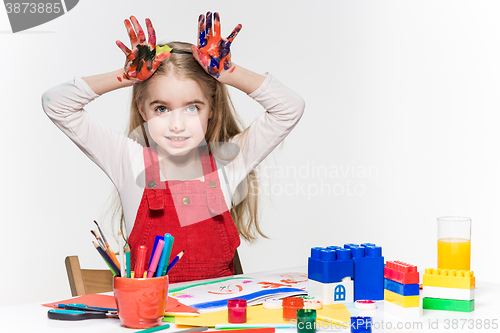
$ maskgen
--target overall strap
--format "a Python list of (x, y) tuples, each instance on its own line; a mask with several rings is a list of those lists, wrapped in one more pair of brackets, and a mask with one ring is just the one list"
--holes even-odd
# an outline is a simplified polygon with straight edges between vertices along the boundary
[(143, 150), (145, 170), (145, 175), (146, 185), (145, 190), (149, 208), (151, 210), (164, 210), (164, 205), (163, 194), (161, 190), (165, 188), (165, 185), (161, 182), (159, 165), (158, 156), (157, 152), (155, 148), (149, 148), (145, 147)]
[(221, 187), (221, 184), (216, 167), (215, 161), (211, 153), (209, 153), (207, 145), (200, 148), (200, 157), (203, 169), (204, 175), (204, 181), (206, 193), (208, 207), (210, 211), (214, 216), (222, 214), (228, 210)]

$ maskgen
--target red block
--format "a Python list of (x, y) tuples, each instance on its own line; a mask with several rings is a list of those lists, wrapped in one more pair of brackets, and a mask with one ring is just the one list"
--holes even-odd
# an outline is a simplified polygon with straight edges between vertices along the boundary
[(384, 270), (384, 277), (391, 280), (404, 284), (419, 284), (419, 274), (416, 266), (412, 265), (399, 261), (387, 261)]

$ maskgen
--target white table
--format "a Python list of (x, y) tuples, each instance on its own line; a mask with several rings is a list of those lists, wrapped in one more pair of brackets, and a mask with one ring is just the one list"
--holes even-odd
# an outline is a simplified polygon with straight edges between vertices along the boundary
[[(383, 302), (377, 302), (377, 310), (363, 310), (357, 315), (373, 317), (373, 332), (471, 332), (500, 332), (500, 283), (491, 283), (476, 281), (476, 297), (475, 306), (476, 310), (470, 313), (428, 310), (423, 310), (423, 315), (421, 319), (404, 320), (383, 312)], [(15, 332), (35, 332), (39, 333), (52, 332), (68, 333), (79, 332), (101, 333), (108, 332), (135, 332), (140, 330), (124, 328), (118, 319), (98, 319), (78, 321), (58, 321), (48, 319), (47, 314), (48, 308), (43, 306), (39, 302), (26, 304), (0, 307), (0, 332), (10, 333)], [(254, 274), (247, 274), (242, 276), (257, 278), (262, 275), (283, 272), (306, 272), (306, 266)], [(490, 324), (495, 320), (498, 326), (496, 330), (492, 328), (484, 329), (485, 320), (489, 320)], [(175, 324), (171, 324), (170, 328), (160, 332), (171, 332), (176, 331)], [(281, 333), (296, 332), (296, 329), (279, 329)], [(459, 329), (453, 329), (454, 319)], [(59, 300), (49, 300), (43, 303), (55, 302)], [(472, 322), (474, 329), (467, 328)], [(478, 329), (479, 323), (482, 323), (482, 328)], [(341, 332), (350, 332), (347, 328)], [(465, 324), (465, 329), (460, 328)]]

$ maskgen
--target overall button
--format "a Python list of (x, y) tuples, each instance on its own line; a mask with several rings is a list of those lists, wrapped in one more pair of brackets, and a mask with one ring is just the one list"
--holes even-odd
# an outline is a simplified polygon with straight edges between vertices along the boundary
[(182, 204), (188, 205), (190, 203), (190, 199), (186, 197), (185, 197), (182, 202), (184, 203)]
[(209, 184), (210, 187), (215, 188), (217, 187), (217, 183), (213, 181), (210, 181)]
[(152, 180), (148, 182), (147, 186), (150, 188), (154, 188), (157, 184), (154, 180)]

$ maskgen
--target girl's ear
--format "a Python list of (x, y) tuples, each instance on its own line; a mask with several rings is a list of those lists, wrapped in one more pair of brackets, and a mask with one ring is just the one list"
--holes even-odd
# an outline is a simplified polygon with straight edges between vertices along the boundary
[(136, 104), (137, 109), (138, 109), (141, 116), (146, 123), (148, 120), (146, 116), (146, 113), (144, 112), (142, 104), (136, 100), (135, 102)]

